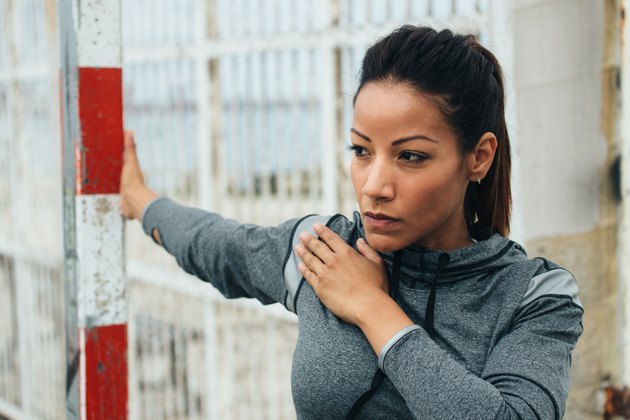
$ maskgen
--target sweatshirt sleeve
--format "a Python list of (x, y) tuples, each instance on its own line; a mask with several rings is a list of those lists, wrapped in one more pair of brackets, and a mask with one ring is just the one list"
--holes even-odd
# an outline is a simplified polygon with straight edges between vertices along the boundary
[[(181, 205), (167, 198), (159, 198), (148, 205), (143, 213), (142, 224), (144, 230), (150, 237), (153, 230), (157, 229), (164, 248), (175, 257), (178, 264), (187, 272), (205, 281), (209, 282), (228, 298), (246, 297), (255, 298), (265, 304), (279, 302), (287, 306), (288, 288), (284, 273), (287, 262), (292, 254), (292, 240), (300, 220), (294, 219), (275, 227), (263, 227), (251, 224), (243, 224), (206, 211)], [(290, 279), (294, 284), (297, 279)]]
[(383, 370), (403, 397), (416, 418), (519, 419), (562, 419), (569, 387), (571, 352), (583, 330), (581, 322), (583, 311), (577, 295), (577, 286), (572, 275), (564, 270), (555, 270), (551, 273), (530, 283), (530, 288), (519, 308), (510, 329), (490, 352), (485, 368), (480, 377), (475, 376), (451, 358), (449, 354), (435, 343), (422, 328), (411, 328), (382, 354)]

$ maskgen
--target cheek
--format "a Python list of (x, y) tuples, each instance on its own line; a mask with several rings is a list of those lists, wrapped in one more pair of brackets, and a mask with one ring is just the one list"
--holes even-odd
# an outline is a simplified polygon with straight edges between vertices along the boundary
[(358, 166), (353, 159), (350, 166), (350, 174), (354, 191), (358, 199), (361, 195), (361, 192), (364, 181), (362, 172), (360, 171)]
[(402, 178), (406, 181), (398, 186), (398, 194), (400, 198), (404, 197), (403, 201), (403, 205), (407, 205), (412, 210), (422, 210), (423, 213), (430, 212), (439, 212), (447, 208), (451, 208), (455, 203), (463, 199), (463, 195), (457, 185), (458, 181), (453, 174), (442, 174), (438, 173), (430, 174), (426, 173), (421, 177), (410, 177)]

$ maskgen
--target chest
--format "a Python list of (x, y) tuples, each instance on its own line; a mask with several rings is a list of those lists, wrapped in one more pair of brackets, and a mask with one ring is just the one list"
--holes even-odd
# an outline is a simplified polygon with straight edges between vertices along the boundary
[[(294, 354), (292, 370), (292, 393), (297, 412), (303, 414), (302, 418), (343, 418), (360, 396), (370, 389), (372, 380), (377, 370), (377, 356), (359, 328), (343, 322), (324, 307), (309, 286), (304, 284), (298, 300), (298, 311), (300, 322), (300, 333)], [(501, 326), (497, 324), (497, 308), (490, 305), (483, 287), (477, 289), (473, 283), (474, 290), (456, 290), (446, 285), (436, 288), (435, 325), (436, 334), (435, 341), (455, 359), (474, 374), (481, 375), (487, 356), (500, 335)], [(366, 412), (377, 412), (403, 418), (410, 414), (402, 398), (386, 377), (365, 407)], [(411, 287), (401, 283), (397, 303), (416, 324), (423, 325), (426, 306), (430, 288), (421, 286)]]

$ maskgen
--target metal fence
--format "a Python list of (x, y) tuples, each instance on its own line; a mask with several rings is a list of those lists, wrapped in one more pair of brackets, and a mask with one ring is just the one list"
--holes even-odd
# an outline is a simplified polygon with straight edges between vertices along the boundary
[[(125, 125), (136, 132), (140, 159), (150, 186), (161, 194), (244, 221), (267, 225), (308, 213), (350, 213), (355, 206), (348, 175), (345, 147), (351, 116), (351, 103), (358, 67), (366, 46), (401, 23), (422, 23), (476, 33), (489, 42), (491, 22), (502, 17), (493, 15), (492, 0), (445, 1), (351, 0), (136, 0), (122, 2), (124, 67)], [(51, 0), (0, 0), (0, 291), (0, 415), (18, 418), (56, 419), (65, 417), (65, 368), (63, 318), (61, 183), (55, 2)], [(138, 223), (129, 223), (126, 233), (129, 315), (129, 418), (277, 419), (295, 418), (290, 389), (291, 355), (298, 335), (295, 319), (278, 306), (266, 307), (248, 300), (226, 301), (207, 285), (191, 278), (176, 267), (175, 261), (143, 234)]]

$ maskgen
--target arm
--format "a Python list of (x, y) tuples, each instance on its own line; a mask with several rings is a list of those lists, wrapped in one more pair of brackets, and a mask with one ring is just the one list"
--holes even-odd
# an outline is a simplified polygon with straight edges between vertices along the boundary
[[(468, 371), (432, 340), (420, 326), (413, 326), (410, 320), (392, 299), (378, 287), (382, 274), (369, 264), (368, 258), (352, 252), (329, 231), (319, 228), (318, 232), (320, 240), (304, 237), (300, 255), (304, 262), (302, 269), (304, 276), (326, 306), (343, 319), (360, 327), (379, 357), (379, 365), (402, 396), (411, 410), (417, 418), (434, 418), (561, 419), (568, 391), (571, 352), (582, 331), (581, 319), (583, 311), (577, 298), (577, 287), (572, 276), (564, 270), (554, 270), (554, 275), (537, 276), (532, 282), (508, 333), (491, 349), (483, 372), (479, 378)], [(361, 254), (370, 255), (366, 249)]]
[(178, 263), (185, 271), (213, 284), (227, 298), (246, 297), (256, 298), (263, 303), (284, 302), (286, 291), (283, 272), (283, 261), (290, 250), (289, 243), (292, 228), (297, 222), (292, 220), (276, 227), (267, 228), (249, 224), (242, 224), (236, 221), (224, 218), (217, 214), (181, 205), (162, 197), (150, 205), (142, 220), (143, 228), (147, 234), (157, 232), (165, 249), (176, 258)]
[(384, 354), (383, 370), (406, 401), (412, 411), (422, 418), (440, 417), (445, 411), (454, 418), (541, 419), (561, 419), (568, 393), (571, 352), (582, 330), (581, 321), (582, 309), (569, 299), (549, 295), (521, 309), (518, 314), (511, 330), (492, 349), (481, 377), (474, 376), (451, 358), (448, 354), (432, 341), (423, 329), (416, 329), (405, 335)]
[(126, 132), (125, 139), (124, 159), (120, 190), (122, 215), (129, 219), (141, 219), (145, 232), (175, 257), (178, 263), (185, 271), (211, 283), (226, 297), (254, 297), (264, 303), (285, 302), (287, 290), (283, 274), (283, 260), (290, 250), (291, 231), (296, 222), (291, 221), (274, 228), (265, 228), (253, 225), (241, 224), (212, 213), (180, 205), (166, 198), (158, 198), (157, 194), (146, 187), (137, 157), (132, 133)]

